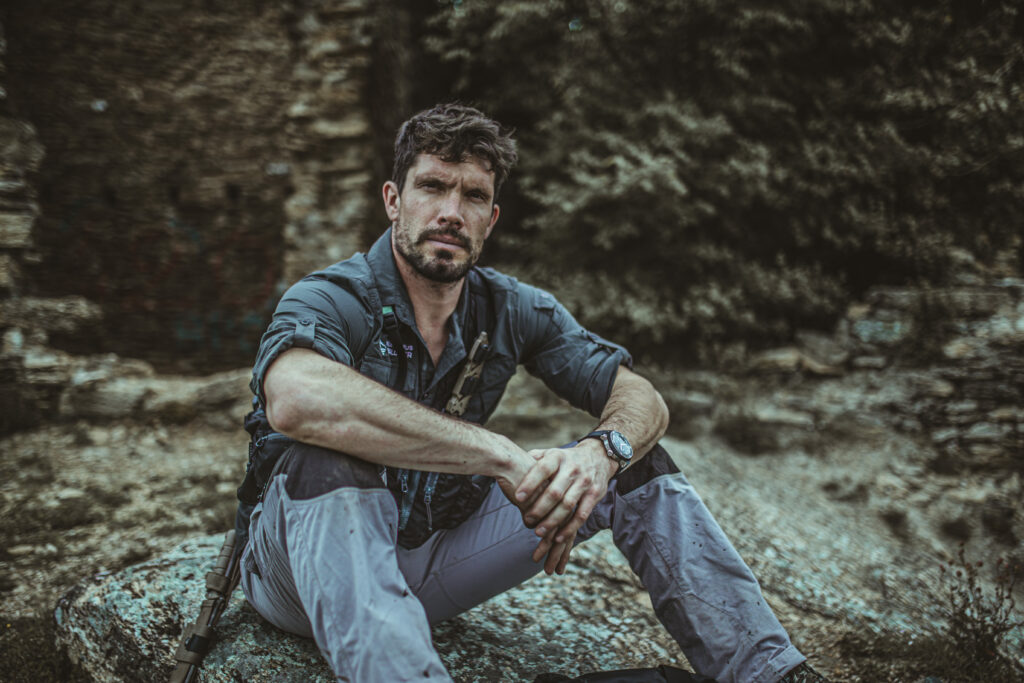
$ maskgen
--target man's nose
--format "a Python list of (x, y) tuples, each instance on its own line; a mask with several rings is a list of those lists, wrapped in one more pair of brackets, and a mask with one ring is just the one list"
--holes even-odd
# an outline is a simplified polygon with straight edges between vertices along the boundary
[(462, 198), (459, 192), (455, 191), (446, 194), (440, 208), (439, 221), (443, 224), (452, 224), (458, 226), (463, 225), (463, 219), (461, 214), (462, 206)]

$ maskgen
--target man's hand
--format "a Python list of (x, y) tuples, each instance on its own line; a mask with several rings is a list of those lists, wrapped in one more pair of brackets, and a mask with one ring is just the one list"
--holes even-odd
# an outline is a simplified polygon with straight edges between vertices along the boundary
[(534, 527), (541, 540), (533, 554), (535, 563), (547, 555), (544, 568), (547, 573), (564, 573), (572, 549), (576, 534), (607, 490), (608, 484), (618, 469), (618, 464), (608, 456), (598, 439), (585, 439), (571, 449), (556, 448), (530, 451), (535, 463), (516, 488), (514, 500), (523, 512), (524, 521), (528, 527)]
[(544, 451), (520, 451), (523, 455), (519, 457), (511, 457), (509, 463), (502, 474), (496, 475), (495, 479), (504, 495), (522, 511), (526, 506), (514, 496), (520, 484), (531, 471), (537, 460), (537, 454)]

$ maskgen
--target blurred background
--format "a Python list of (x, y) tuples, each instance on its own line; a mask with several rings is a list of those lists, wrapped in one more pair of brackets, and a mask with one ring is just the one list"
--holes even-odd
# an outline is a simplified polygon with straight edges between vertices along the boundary
[[(245, 448), (238, 422), (247, 397), (247, 370), (279, 295), (301, 276), (367, 248), (387, 225), (380, 199), (398, 124), (420, 109), (454, 99), (476, 106), (517, 131), (521, 160), (500, 198), (502, 218), (483, 260), (554, 292), (587, 326), (631, 349), (668, 399), (688, 470), (704, 473), (711, 499), (763, 580), (806, 619), (870, 620), (915, 580), (904, 607), (920, 627), (934, 617), (935, 556), (954, 562), (958, 542), (974, 557), (1024, 562), (1024, 41), (1024, 6), (1009, 0), (537, 0), (36, 0), (0, 3), (0, 413), (3, 533), (0, 537), (0, 587), (26, 652), (52, 640), (47, 609), (87, 570), (123, 567), (163, 551), (169, 542), (229, 527)], [(834, 575), (818, 577), (849, 609), (795, 596), (796, 584), (815, 572), (800, 539), (774, 537), (782, 523), (751, 532), (748, 521), (778, 514), (809, 524), (820, 514), (816, 548), (833, 543)], [(886, 680), (870, 663), (879, 644), (831, 640), (804, 626), (817, 650), (833, 653), (840, 680)], [(513, 434), (535, 433), (563, 409), (516, 387), (499, 420)], [(750, 494), (767, 507), (745, 512), (733, 488), (746, 475)], [(898, 570), (866, 557), (874, 546), (903, 563)], [(185, 487), (167, 486), (181, 472), (167, 452), (190, 463)], [(839, 523), (869, 535), (855, 542), (835, 531)], [(188, 491), (190, 509), (166, 518)], [(928, 651), (906, 670), (927, 671)]]
[(706, 365), (737, 341), (755, 348), (786, 342), (800, 328), (831, 330), (850, 302), (878, 284), (941, 284), (967, 269), (1019, 269), (1024, 200), (1024, 14), (1017, 3), (988, 0), (882, 3), (865, 0), (692, 0), (560, 2), (165, 1), (40, 1), (5, 6), (2, 232), (4, 297), (80, 295), (102, 307), (99, 328), (54, 341), (78, 352), (110, 350), (187, 372), (247, 365), (278, 295), (296, 278), (366, 247), (385, 225), (378, 189), (390, 173), (391, 145), (397, 125), (414, 111), (451, 98), (474, 104), (518, 131), (522, 161), (501, 201), (504, 217), (486, 259), (554, 289), (586, 323), (653, 358)]

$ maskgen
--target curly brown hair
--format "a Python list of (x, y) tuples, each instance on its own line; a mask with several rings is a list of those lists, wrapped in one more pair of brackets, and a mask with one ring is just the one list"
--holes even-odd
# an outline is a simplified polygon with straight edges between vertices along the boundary
[(494, 200), (517, 160), (516, 144), (512, 137), (513, 130), (505, 128), (475, 108), (457, 103), (447, 103), (419, 112), (402, 124), (396, 137), (393, 175), (392, 179), (398, 187), (399, 193), (403, 190), (407, 173), (418, 154), (436, 155), (446, 162), (457, 162), (475, 158), (485, 161), (494, 173)]

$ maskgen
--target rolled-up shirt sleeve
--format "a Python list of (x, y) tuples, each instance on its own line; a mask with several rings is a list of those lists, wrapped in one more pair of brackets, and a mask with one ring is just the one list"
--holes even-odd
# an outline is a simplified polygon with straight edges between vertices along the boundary
[(622, 365), (632, 368), (632, 357), (626, 349), (591, 332), (578, 323), (568, 310), (549, 293), (534, 287), (519, 283), (516, 332), (521, 353), (520, 360), (529, 373), (540, 378), (552, 391), (575, 406), (599, 417), (610, 395), (618, 367)]
[(353, 350), (365, 347), (373, 322), (371, 314), (361, 297), (327, 280), (312, 276), (299, 281), (284, 294), (275, 311), (271, 322), (261, 340), (253, 370), (250, 387), (262, 406), (266, 404), (264, 385), (266, 374), (273, 362), (284, 352), (294, 347), (308, 348), (332, 360), (351, 366), (353, 362)]

